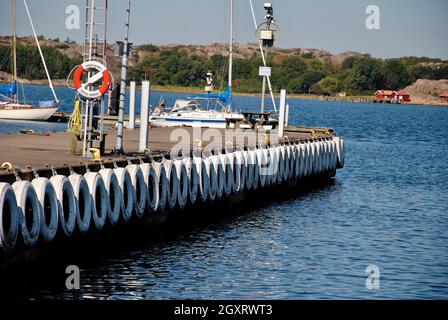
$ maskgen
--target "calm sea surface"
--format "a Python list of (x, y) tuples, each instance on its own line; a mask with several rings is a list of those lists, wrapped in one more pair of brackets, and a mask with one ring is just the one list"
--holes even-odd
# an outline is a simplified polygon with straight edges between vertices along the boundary
[[(334, 182), (281, 200), (274, 200), (254, 209), (247, 209), (227, 219), (221, 219), (179, 232), (162, 241), (140, 245), (105, 255), (81, 265), (82, 290), (75, 295), (65, 290), (63, 285), (41, 283), (33, 287), (24, 289), (23, 296), (34, 298), (172, 299), (299, 299), (332, 298), (379, 299), (385, 298), (404, 299), (448, 299), (448, 108), (405, 106), (290, 100), (290, 122), (294, 124), (332, 127), (346, 142), (346, 167), (338, 172)], [(1, 120), (0, 133), (9, 133), (28, 128), (43, 131), (64, 130), (65, 124), (13, 123)], [(366, 268), (374, 264), (380, 269), (380, 290), (366, 290)], [(259, 98), (237, 97), (233, 100), (239, 109), (258, 109)], [(26, 87), (27, 98), (32, 101), (50, 93), (46, 87)], [(70, 89), (56, 88), (64, 103), (64, 111), (71, 111), (73, 97)], [(170, 105), (175, 99), (186, 95), (164, 94)], [(161, 94), (153, 93), (150, 100), (153, 105), (157, 104)]]

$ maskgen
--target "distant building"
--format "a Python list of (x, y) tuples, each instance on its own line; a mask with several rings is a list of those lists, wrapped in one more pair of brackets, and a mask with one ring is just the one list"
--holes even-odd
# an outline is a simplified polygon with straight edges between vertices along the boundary
[(442, 100), (448, 102), (448, 91), (445, 91), (443, 92), (439, 95)]
[(410, 95), (409, 93), (403, 90), (400, 90), (396, 92), (397, 96), (398, 103), (404, 103), (411, 102)]
[(410, 94), (402, 90), (398, 91), (388, 90), (379, 90), (374, 93), (375, 102), (380, 103), (404, 103), (409, 102), (411, 101), (410, 96)]

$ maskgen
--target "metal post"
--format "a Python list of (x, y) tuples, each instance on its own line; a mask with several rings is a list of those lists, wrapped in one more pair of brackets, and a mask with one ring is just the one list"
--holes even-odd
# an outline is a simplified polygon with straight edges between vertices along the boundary
[(286, 108), (285, 121), (285, 127), (288, 127), (289, 121), (289, 104), (286, 104)]
[(278, 133), (278, 137), (281, 138), (282, 138), (284, 134), (285, 120), (286, 99), (286, 90), (284, 89), (282, 89), (280, 93), (280, 107), (278, 125), (279, 123)]
[(131, 82), (130, 83), (130, 96), (129, 115), (129, 129), (133, 130), (135, 127), (135, 101), (136, 87), (136, 83), (137, 82), (133, 81)]
[(148, 145), (148, 124), (149, 112), (150, 90), (150, 81), (143, 81), (142, 84), (141, 103), (140, 126), (139, 152), (143, 152), (147, 149)]
[(114, 154), (118, 155), (122, 155), (124, 153), (123, 144), (123, 134), (124, 118), (124, 114), (126, 91), (126, 87), (127, 69), (129, 49), (129, 43), (128, 39), (129, 35), (129, 24), (130, 18), (131, 0), (128, 0), (127, 16), (125, 28), (126, 29), (125, 34), (123, 54), (122, 56), (121, 75), (120, 95), (119, 110), (117, 128), (117, 139)]
[[(264, 113), (265, 111), (265, 99), (266, 85), (267, 77), (265, 76), (263, 76), (262, 89), (261, 106), (261, 112)], [(266, 46), (265, 49), (265, 61), (267, 61), (268, 50), (268, 46)]]

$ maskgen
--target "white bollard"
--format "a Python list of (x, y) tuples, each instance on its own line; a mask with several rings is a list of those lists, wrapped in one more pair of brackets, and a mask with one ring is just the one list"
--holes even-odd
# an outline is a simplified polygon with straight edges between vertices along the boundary
[(288, 127), (289, 121), (289, 104), (286, 104), (286, 108), (285, 121), (285, 127)]
[(285, 121), (286, 98), (286, 90), (282, 89), (280, 93), (280, 101), (279, 118), (278, 138), (283, 138), (284, 133)]
[(135, 106), (136, 86), (136, 82), (132, 81), (131, 83), (130, 81), (130, 97), (129, 116), (129, 123), (128, 128), (132, 130), (135, 128)]
[(139, 151), (144, 152), (148, 146), (148, 126), (149, 112), (150, 90), (150, 81), (143, 81), (142, 84), (141, 105), (140, 124), (140, 130)]

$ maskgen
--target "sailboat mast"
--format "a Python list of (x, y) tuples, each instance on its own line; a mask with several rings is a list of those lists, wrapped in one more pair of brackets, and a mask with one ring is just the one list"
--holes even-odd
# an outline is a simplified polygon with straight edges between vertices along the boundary
[(16, 81), (17, 77), (17, 66), (16, 47), (16, 0), (12, 0), (12, 8), (13, 28), (13, 37), (12, 41), (13, 57), (13, 80)]
[[(13, 82), (17, 82), (17, 65), (16, 44), (16, 32), (17, 34), (16, 25), (16, 0), (12, 0), (12, 5), (13, 35), (12, 43), (13, 61)], [(17, 104), (17, 96), (15, 93), (13, 97), (13, 102)]]
[(228, 85), (230, 87), (232, 87), (232, 82), (233, 64), (233, 44), (234, 40), (233, 31), (233, 8), (234, 0), (230, 0), (230, 33), (229, 52), (229, 66)]

